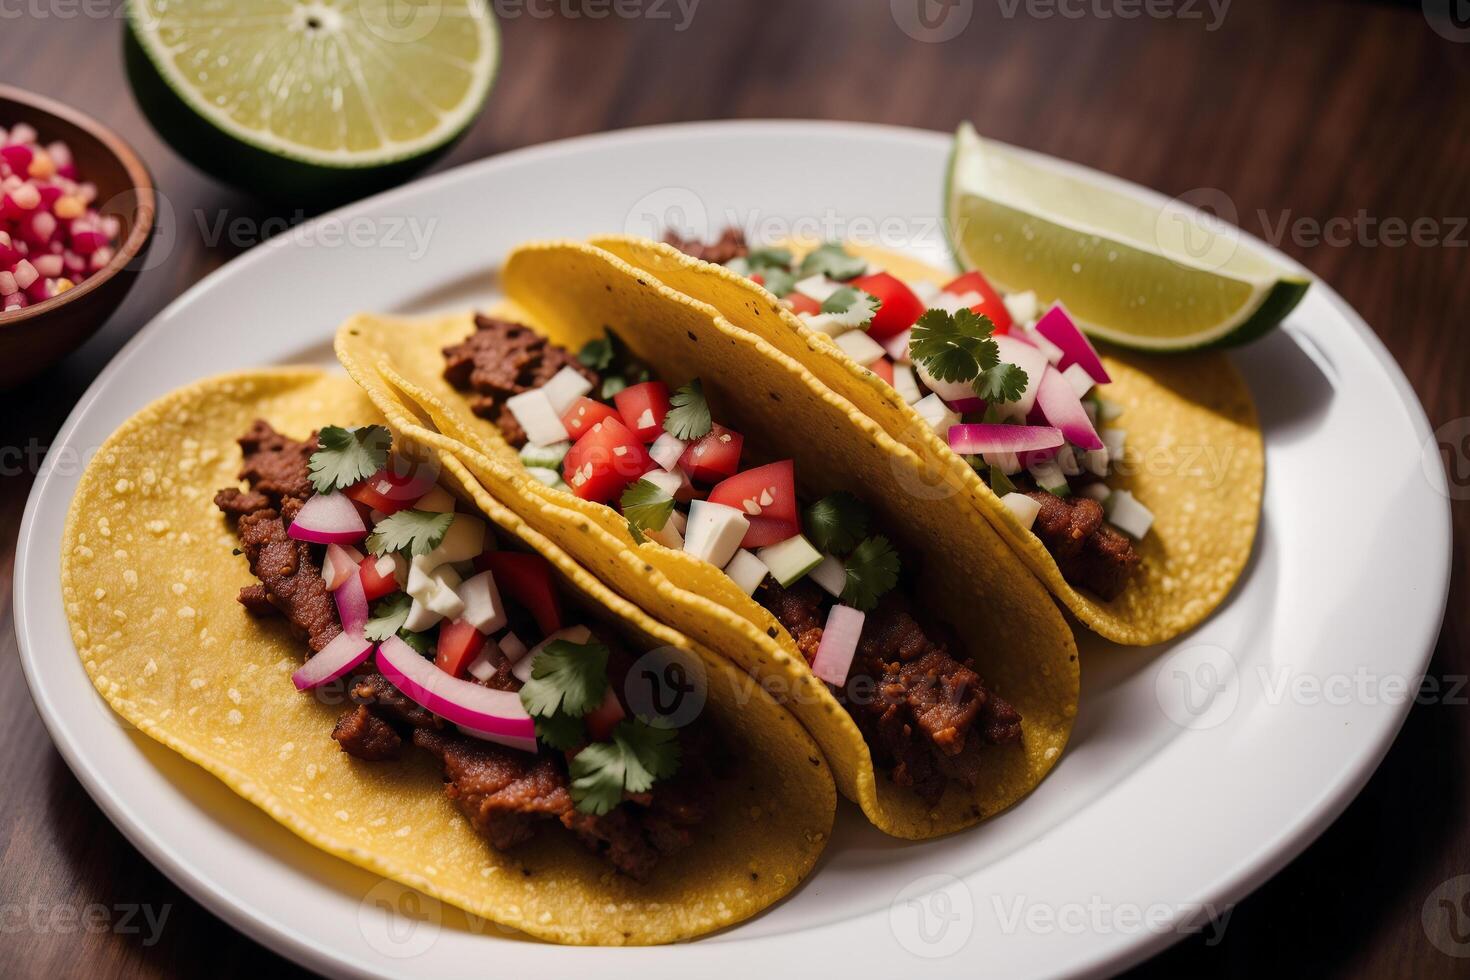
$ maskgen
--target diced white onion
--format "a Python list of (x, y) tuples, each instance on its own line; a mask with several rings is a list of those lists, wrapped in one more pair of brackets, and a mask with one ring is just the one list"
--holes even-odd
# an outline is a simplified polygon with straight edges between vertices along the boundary
[(1013, 514), (1022, 525), (1029, 530), (1034, 524), (1035, 518), (1039, 514), (1040, 504), (1025, 494), (1017, 492), (1011, 492), (1002, 497), (1001, 501)]
[(543, 389), (535, 389), (514, 396), (507, 400), (506, 406), (523, 429), (530, 443), (539, 447), (549, 446), (567, 440), (569, 435), (550, 399)]
[(579, 372), (569, 366), (563, 368), (546, 383), (541, 389), (546, 395), (553, 409), (560, 416), (579, 398), (589, 393), (592, 389), (592, 384)]
[(724, 572), (748, 595), (752, 595), (770, 572), (767, 566), (751, 551), (740, 549), (725, 567)]

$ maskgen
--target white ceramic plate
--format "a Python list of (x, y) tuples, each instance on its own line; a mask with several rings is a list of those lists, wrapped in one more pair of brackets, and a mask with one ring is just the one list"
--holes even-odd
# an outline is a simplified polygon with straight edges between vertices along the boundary
[[(15, 578), (16, 619), (25, 670), (38, 708), (72, 770), (120, 829), (174, 880), (227, 922), (308, 967), (334, 975), (484, 976), (633, 975), (892, 975), (922, 967), (927, 975), (1109, 973), (1162, 948), (1192, 927), (1218, 928), (1226, 910), (1317, 836), (1366, 782), (1400, 727), (1441, 625), (1450, 554), (1448, 498), (1425, 416), (1396, 365), (1355, 313), (1319, 282), (1280, 333), (1236, 355), (1259, 401), (1269, 453), (1265, 516), (1254, 559), (1230, 601), (1204, 626), (1165, 649), (1127, 650), (1084, 637), (1083, 701), (1071, 745), (1056, 771), (1020, 806), (973, 831), (917, 846), (883, 838), (846, 805), (820, 870), (787, 902), (724, 934), (668, 949), (562, 949), (520, 940), (316, 852), (202, 772), (117, 722), (90, 685), (73, 651), (58, 589), (62, 523), (84, 459), (130, 414), (166, 390), (215, 372), (268, 364), (330, 360), (329, 339), (336, 323), (359, 309), (406, 312), (465, 306), (494, 296), (492, 269), (520, 240), (624, 230), (650, 234), (669, 221), (715, 232), (731, 218), (772, 237), (795, 230), (869, 238), (940, 261), (936, 213), (949, 138), (940, 134), (841, 124), (757, 122), (659, 128), (575, 140), (489, 159), (353, 206), (328, 219), (339, 229), (283, 235), (206, 278), (145, 327), (87, 391), (61, 432), (34, 487), (21, 531)], [(1345, 462), (1366, 453), (1372, 467), (1343, 480)]]

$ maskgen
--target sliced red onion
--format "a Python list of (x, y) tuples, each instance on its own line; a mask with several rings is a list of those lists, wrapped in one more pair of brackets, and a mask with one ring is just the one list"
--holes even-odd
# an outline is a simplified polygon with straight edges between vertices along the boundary
[(353, 574), (333, 592), (340, 622), (345, 632), (361, 632), (365, 626), (370, 612), (360, 574)]
[(1064, 435), (1058, 428), (1037, 426), (982, 423), (957, 425), (950, 428), (948, 435), (949, 444), (954, 451), (963, 455), (976, 455), (990, 453), (1017, 453), (1057, 448), (1064, 444)]
[(288, 530), (288, 534), (291, 538), (319, 544), (348, 543), (359, 540), (367, 535), (367, 529), (353, 502), (339, 491), (327, 494), (316, 494), (307, 500)]
[(1050, 366), (1044, 354), (1034, 346), (1011, 335), (1001, 335), (993, 338), (998, 346), (1000, 362), (1013, 364), (1025, 372), (1027, 376), (1027, 387), (1017, 401), (1005, 403), (1000, 407), (1012, 417), (1024, 420), (1035, 404), (1041, 378)]
[(920, 379), (927, 388), (946, 402), (954, 402), (975, 397), (975, 390), (969, 382), (951, 382), (939, 380), (932, 375), (923, 364), (917, 364), (916, 370)]
[(373, 652), (374, 645), (358, 632), (344, 631), (311, 658), (291, 676), (293, 683), (300, 692), (311, 689), (346, 675), (366, 661)]
[(1085, 450), (1101, 449), (1104, 445), (1071, 385), (1054, 369), (1048, 369), (1043, 376), (1037, 395), (1036, 404), (1050, 423), (1058, 428), (1067, 441)]
[(824, 681), (837, 686), (845, 685), (865, 621), (865, 613), (838, 603), (829, 612), (818, 649), (812, 663), (813, 672)]
[(329, 591), (335, 591), (357, 572), (363, 559), (362, 554), (349, 546), (335, 544), (328, 544), (323, 567), (323, 578)]
[(987, 404), (985, 400), (972, 395), (971, 397), (959, 399), (948, 403), (951, 409), (961, 414), (974, 413), (984, 413)]
[(1078, 364), (1099, 384), (1110, 383), (1111, 379), (1102, 363), (1096, 350), (1062, 305), (1057, 302), (1036, 324), (1034, 329), (1062, 350), (1063, 357), (1058, 366), (1062, 371), (1072, 364)]
[(480, 684), (453, 677), (419, 655), (399, 637), (393, 636), (379, 646), (376, 661), (379, 669), (391, 684), (408, 698), (427, 710), (462, 728), (477, 737), (526, 752), (536, 752), (534, 723), (515, 692), (494, 690)]

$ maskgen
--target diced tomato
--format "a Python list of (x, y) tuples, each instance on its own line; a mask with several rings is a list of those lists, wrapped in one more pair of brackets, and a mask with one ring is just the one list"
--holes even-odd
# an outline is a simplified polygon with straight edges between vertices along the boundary
[(895, 375), (893, 363), (886, 358), (881, 358), (867, 366), (868, 369), (881, 378), (890, 386), (894, 385)]
[(395, 456), (386, 467), (368, 478), (345, 489), (342, 493), (361, 506), (387, 515), (409, 508), (431, 490), (437, 483), (438, 474), (428, 467)]
[(751, 526), (742, 540), (742, 548), (766, 547), (788, 539), (800, 533), (799, 512), (794, 479), (794, 462), (787, 460), (755, 468), (738, 474), (722, 482), (712, 489), (709, 496), (709, 501), (734, 508), (747, 516)]
[(501, 551), (489, 551), (473, 560), (477, 570), (491, 572), (499, 590), (530, 612), (542, 633), (548, 635), (562, 629), (562, 617), (560, 595), (548, 561), (539, 555)]
[(578, 440), (568, 453), (564, 463), (563, 477), (573, 493), (583, 499), (606, 503), (616, 500), (626, 486), (648, 471), (653, 464), (642, 441), (615, 415), (597, 423)]
[(577, 399), (561, 417), (561, 421), (574, 441), (598, 423), (608, 418), (618, 418), (618, 411), (611, 406), (584, 396)]
[(435, 663), (440, 669), (454, 677), (463, 677), (469, 665), (485, 646), (485, 636), (462, 618), (441, 625), (436, 650)]
[(872, 338), (881, 343), (914, 326), (918, 319), (925, 311), (925, 306), (906, 284), (889, 273), (884, 272), (857, 277), (849, 284), (876, 297), (880, 302), (880, 307), (867, 331)]
[(798, 292), (793, 292), (783, 298), (791, 307), (793, 313), (800, 314), (804, 313), (814, 315), (821, 313), (821, 304), (813, 298)]
[(585, 716), (588, 733), (592, 741), (605, 741), (610, 740), (614, 727), (626, 717), (625, 712), (612, 687), (609, 686), (603, 701), (599, 706)]
[(360, 565), (360, 577), (367, 599), (372, 602), (400, 590), (393, 574), (393, 564), (391, 560), (382, 562), (389, 572), (385, 575), (379, 574), (377, 566), (381, 558), (369, 554)]
[(617, 393), (614, 397), (616, 405), (624, 423), (645, 443), (652, 443), (663, 433), (664, 421), (670, 409), (670, 398), (668, 386), (662, 382), (653, 381), (631, 386)]
[(715, 483), (735, 475), (739, 468), (739, 462), (743, 447), (743, 436), (719, 424), (715, 424), (707, 435), (691, 444), (680, 458), (679, 465), (694, 480), (706, 483)]
[(754, 273), (749, 276), (750, 280), (761, 286), (765, 286), (765, 279), (763, 275), (759, 273)]
[(976, 313), (988, 316), (995, 327), (995, 334), (1007, 334), (1012, 327), (1013, 321), (1000, 295), (979, 271), (971, 271), (962, 275), (944, 287), (943, 291), (952, 295), (961, 296), (971, 292), (977, 293), (982, 297), (981, 301), (970, 308)]

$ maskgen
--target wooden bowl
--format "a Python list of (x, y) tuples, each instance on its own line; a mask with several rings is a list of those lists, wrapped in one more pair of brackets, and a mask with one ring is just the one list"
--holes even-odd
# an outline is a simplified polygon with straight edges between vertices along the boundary
[(102, 270), (58, 296), (23, 309), (0, 314), (0, 388), (10, 387), (34, 376), (86, 341), (109, 317), (126, 297), (145, 255), (155, 221), (156, 197), (152, 178), (135, 152), (109, 129), (84, 114), (39, 95), (0, 84), (0, 125), (7, 128), (24, 121), (39, 131), (41, 143), (63, 140), (70, 146), (81, 178), (97, 185), (97, 210), (118, 217), (122, 228), (112, 261)]

